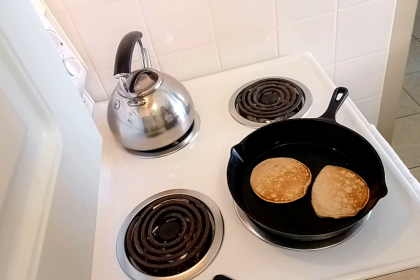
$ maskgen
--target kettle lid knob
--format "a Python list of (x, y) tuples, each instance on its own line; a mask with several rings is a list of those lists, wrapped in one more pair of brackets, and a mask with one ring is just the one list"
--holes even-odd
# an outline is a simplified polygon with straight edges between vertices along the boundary
[(133, 77), (133, 82), (129, 88), (131, 92), (134, 92), (137, 97), (143, 97), (148, 95), (154, 92), (162, 85), (163, 81), (163, 75), (157, 71), (150, 69), (140, 69)]

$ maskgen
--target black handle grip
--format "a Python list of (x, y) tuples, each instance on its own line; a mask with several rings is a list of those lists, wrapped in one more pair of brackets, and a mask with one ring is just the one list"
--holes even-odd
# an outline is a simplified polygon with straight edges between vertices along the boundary
[(118, 47), (115, 60), (114, 69), (114, 75), (117, 79), (119, 75), (120, 76), (125, 76), (131, 74), (131, 64), (133, 52), (135, 46), (138, 41), (142, 49), (141, 39), (143, 35), (140, 31), (132, 31), (124, 36), (121, 41)]
[(335, 89), (328, 107), (324, 114), (319, 117), (321, 119), (325, 119), (331, 121), (336, 122), (335, 116), (336, 117), (337, 112), (348, 96), (349, 94), (348, 89), (344, 87), (339, 87)]
[(223, 275), (217, 275), (212, 279), (215, 280), (234, 280), (230, 278)]

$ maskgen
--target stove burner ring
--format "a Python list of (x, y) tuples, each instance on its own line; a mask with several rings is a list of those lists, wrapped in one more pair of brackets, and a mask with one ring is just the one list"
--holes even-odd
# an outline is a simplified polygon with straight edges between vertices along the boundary
[(249, 127), (256, 128), (278, 121), (294, 118), (300, 118), (305, 116), (308, 112), (312, 105), (312, 96), (310, 91), (305, 85), (298, 81), (289, 78), (277, 77), (267, 77), (249, 82), (236, 90), (230, 99), (228, 107), (233, 118), (240, 123)]
[(171, 276), (181, 273), (195, 265), (207, 252), (212, 242), (214, 231), (214, 222), (212, 217), (204, 203), (197, 199), (187, 195), (174, 195), (161, 198), (149, 204), (146, 209), (137, 214), (130, 224), (127, 231), (125, 239), (126, 254), (132, 265), (141, 271), (154, 276)]
[[(130, 279), (141, 280), (164, 279), (179, 280), (190, 279), (204, 270), (216, 256), (222, 244), (224, 232), (223, 218), (219, 209), (213, 200), (200, 192), (182, 189), (174, 189), (158, 193), (148, 198), (135, 207), (123, 222), (118, 235), (116, 250), (118, 261), (122, 269)], [(187, 247), (191, 249), (177, 258), (172, 257), (179, 253)], [(201, 245), (202, 238), (206, 233), (207, 226), (209, 228), (206, 241)], [(164, 268), (150, 268), (159, 265), (171, 265), (174, 267)], [(182, 249), (180, 245), (187, 237), (189, 241)], [(180, 250), (170, 254), (170, 250), (178, 246)], [(133, 256), (138, 257), (145, 266), (135, 260)], [(141, 250), (148, 255), (149, 259), (140, 254)], [(194, 218), (195, 227), (191, 226), (191, 217)], [(153, 248), (150, 251), (144, 247), (143, 241), (147, 243), (147, 248)], [(198, 231), (198, 223), (202, 223), (201, 232)], [(150, 257), (159, 258), (159, 261), (153, 261)], [(195, 233), (188, 237), (190, 229)], [(176, 267), (172, 265), (182, 260)], [(169, 206), (173, 210), (166, 210)], [(178, 238), (185, 235), (184, 239)], [(194, 250), (201, 246), (202, 249)], [(153, 254), (153, 249), (158, 252)], [(143, 231), (142, 226), (146, 224)], [(196, 245), (191, 245), (192, 241)], [(132, 251), (136, 255), (131, 255)], [(175, 206), (177, 210), (173, 211)], [(141, 218), (143, 222), (139, 223)]]
[(294, 115), (302, 109), (305, 99), (303, 90), (297, 85), (291, 81), (277, 78), (277, 79), (271, 78), (273, 79), (264, 79), (253, 83), (244, 88), (237, 96), (236, 103), (238, 113), (247, 119), (259, 122), (265, 122), (276, 119), (280, 120), (288, 118)]

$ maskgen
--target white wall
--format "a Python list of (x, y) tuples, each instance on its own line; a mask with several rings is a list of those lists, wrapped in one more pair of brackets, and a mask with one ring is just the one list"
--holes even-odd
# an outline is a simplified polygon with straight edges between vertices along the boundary
[[(114, 56), (120, 39), (128, 32), (138, 30), (144, 33), (144, 43), (150, 50), (154, 67), (170, 74), (182, 81), (281, 56), (306, 51), (311, 52), (334, 82), (341, 86), (347, 86), (350, 90), (351, 97), (370, 121), (376, 124), (393, 19), (395, 0), (180, 0), (44, 0), (89, 67), (87, 88), (95, 101), (107, 100), (117, 82), (113, 77)], [(140, 67), (139, 57), (135, 56), (134, 67)]]

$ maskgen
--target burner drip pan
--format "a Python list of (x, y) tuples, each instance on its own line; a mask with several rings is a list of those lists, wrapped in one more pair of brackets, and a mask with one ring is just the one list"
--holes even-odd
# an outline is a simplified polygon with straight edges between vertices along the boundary
[(235, 202), (234, 204), (235, 210), (241, 221), (248, 230), (257, 237), (263, 241), (275, 246), (297, 251), (312, 251), (324, 249), (332, 247), (342, 243), (353, 237), (355, 235), (360, 231), (367, 221), (371, 214), (371, 213), (368, 214), (362, 219), (355, 224), (348, 230), (340, 234), (328, 239), (319, 241), (300, 241), (289, 239), (272, 234), (264, 230), (250, 219), (240, 208)]
[(279, 77), (268, 77), (255, 80), (248, 83), (239, 88), (232, 96), (229, 102), (229, 110), (234, 119), (240, 123), (249, 127), (256, 128), (278, 121), (294, 118), (300, 118), (306, 115), (312, 104), (312, 96), (308, 88), (301, 83), (292, 79)]
[(135, 280), (158, 279), (190, 279), (206, 268), (216, 256), (223, 240), (224, 229), (222, 216), (216, 204), (208, 197), (198, 192), (190, 190), (171, 190), (157, 194), (143, 202), (133, 210), (124, 222), (120, 230), (117, 241), (117, 256), (121, 267), (130, 278)]

